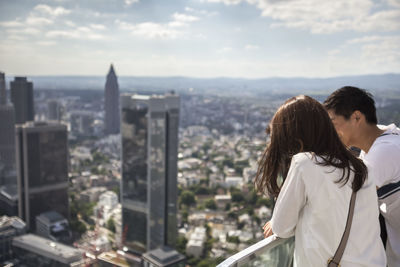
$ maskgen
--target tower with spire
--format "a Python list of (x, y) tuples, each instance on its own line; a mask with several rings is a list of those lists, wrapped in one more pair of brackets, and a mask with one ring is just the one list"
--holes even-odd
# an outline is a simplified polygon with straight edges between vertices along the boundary
[(107, 75), (105, 86), (105, 92), (104, 96), (105, 102), (105, 112), (104, 129), (106, 134), (115, 134), (119, 133), (120, 129), (120, 121), (119, 98), (119, 88), (118, 84), (117, 77), (114, 70), (113, 64), (111, 64), (109, 71)]

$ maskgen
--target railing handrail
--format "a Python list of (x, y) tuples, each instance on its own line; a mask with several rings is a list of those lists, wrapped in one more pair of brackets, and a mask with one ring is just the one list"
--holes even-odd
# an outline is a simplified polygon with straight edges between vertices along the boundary
[(240, 263), (250, 258), (251, 259), (261, 254), (267, 250), (271, 249), (283, 243), (288, 239), (284, 238), (280, 238), (275, 235), (273, 235), (269, 237), (264, 239), (237, 253), (231, 256), (216, 266), (219, 267), (234, 267), (239, 266)]

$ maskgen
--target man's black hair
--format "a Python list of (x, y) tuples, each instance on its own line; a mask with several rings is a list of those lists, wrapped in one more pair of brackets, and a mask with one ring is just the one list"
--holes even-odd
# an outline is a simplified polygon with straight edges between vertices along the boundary
[(377, 124), (377, 118), (376, 113), (375, 102), (372, 95), (368, 92), (366, 90), (355, 87), (350, 86), (346, 86), (337, 90), (330, 95), (324, 102), (324, 104), (327, 110), (333, 110), (337, 114), (343, 116), (348, 120), (353, 113), (353, 112), (357, 110), (364, 114), (367, 122), (371, 124)]

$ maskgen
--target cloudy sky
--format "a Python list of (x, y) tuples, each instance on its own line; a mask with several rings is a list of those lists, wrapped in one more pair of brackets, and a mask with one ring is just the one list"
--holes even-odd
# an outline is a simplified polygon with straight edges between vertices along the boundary
[(110, 62), (114, 63), (118, 75), (147, 76), (238, 77), (250, 78), (269, 77), (328, 77), (344, 75), (394, 73), (400, 73), (400, 0), (336, 0), (332, 1), (314, 0), (98, 0), (0, 0), (0, 70), (10, 75), (106, 75)]

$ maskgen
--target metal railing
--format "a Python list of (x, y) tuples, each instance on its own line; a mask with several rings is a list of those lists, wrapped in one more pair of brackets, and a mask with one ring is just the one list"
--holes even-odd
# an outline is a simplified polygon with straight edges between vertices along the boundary
[(254, 267), (258, 266), (279, 267), (291, 267), (293, 264), (294, 242), (294, 237), (286, 239), (279, 238), (274, 235), (263, 240), (228, 258), (218, 265), (217, 267)]

